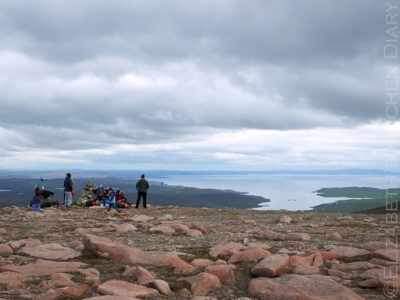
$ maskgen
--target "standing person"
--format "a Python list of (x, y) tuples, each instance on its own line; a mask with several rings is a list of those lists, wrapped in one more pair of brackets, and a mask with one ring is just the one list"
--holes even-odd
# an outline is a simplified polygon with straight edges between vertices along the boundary
[(73, 184), (70, 173), (67, 173), (64, 182), (64, 203), (67, 208), (70, 208), (72, 204), (72, 196)]
[(145, 175), (143, 173), (141, 176), (141, 179), (136, 183), (136, 187), (138, 192), (138, 197), (136, 203), (136, 208), (139, 208), (140, 200), (141, 197), (143, 197), (143, 207), (146, 208), (147, 208), (146, 202), (147, 192), (149, 185), (148, 181), (145, 179)]
[(40, 212), (41, 210), (40, 211), (41, 195), (41, 189), (37, 186), (36, 185), (34, 192), (34, 211)]
[(116, 195), (112, 188), (110, 188), (108, 189), (109, 193), (109, 197), (108, 199), (110, 203), (108, 207), (107, 213), (108, 212), (109, 212), (112, 206), (119, 214), (121, 212), (118, 208), (116, 204), (116, 199), (115, 195)]

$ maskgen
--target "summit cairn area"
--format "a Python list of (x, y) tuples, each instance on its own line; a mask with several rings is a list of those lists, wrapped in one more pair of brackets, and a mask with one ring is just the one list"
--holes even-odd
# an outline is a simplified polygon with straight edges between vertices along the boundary
[(385, 215), (341, 214), (328, 213), (196, 208), (172, 206), (161, 207), (152, 206), (145, 209), (129, 208), (120, 213), (82, 207), (44, 209), (41, 213), (18, 207), (7, 207), (0, 210), (0, 299), (102, 299), (252, 299), (281, 300), (302, 299), (311, 300), (373, 300), (398, 299), (400, 286), (400, 248), (396, 243), (398, 228), (386, 222)]

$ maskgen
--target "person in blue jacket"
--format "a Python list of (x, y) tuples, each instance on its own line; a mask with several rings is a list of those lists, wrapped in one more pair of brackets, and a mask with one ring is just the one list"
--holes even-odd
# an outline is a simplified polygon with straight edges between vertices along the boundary
[(107, 213), (108, 212), (109, 212), (112, 206), (117, 212), (121, 213), (119, 212), (121, 212), (118, 208), (116, 204), (116, 200), (115, 195), (116, 195), (112, 188), (109, 188), (108, 190), (109, 194), (108, 192), (109, 196), (108, 199), (110, 203), (108, 207)]

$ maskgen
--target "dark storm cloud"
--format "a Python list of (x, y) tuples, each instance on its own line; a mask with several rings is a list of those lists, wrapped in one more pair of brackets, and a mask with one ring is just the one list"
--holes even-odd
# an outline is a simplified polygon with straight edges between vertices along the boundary
[(99, 1), (27, 1), (0, 1), (0, 126), (9, 130), (7, 137), (16, 148), (81, 149), (105, 148), (112, 144), (143, 144), (196, 140), (220, 130), (268, 129), (279, 130), (304, 129), (354, 126), (384, 119), (383, 87), (382, 76), (385, 65), (380, 56), (384, 29), (384, 3), (372, 0), (346, 1), (311, 0), (297, 1), (227, 1)]

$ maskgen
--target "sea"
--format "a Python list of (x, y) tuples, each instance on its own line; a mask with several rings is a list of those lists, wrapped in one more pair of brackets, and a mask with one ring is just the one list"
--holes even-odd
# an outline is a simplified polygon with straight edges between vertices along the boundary
[(380, 188), (393, 187), (393, 177), (378, 175), (316, 175), (261, 174), (251, 174), (245, 175), (242, 174), (238, 175), (170, 175), (158, 178), (152, 178), (152, 180), (161, 181), (169, 185), (177, 185), (202, 188), (229, 189), (253, 195), (261, 196), (270, 200), (270, 202), (259, 203), (254, 209), (261, 210), (278, 210), (282, 209), (291, 210), (308, 210), (317, 205), (321, 204), (334, 202), (348, 199), (341, 197), (324, 197), (317, 195), (316, 191), (322, 188), (335, 187), (371, 187)]

